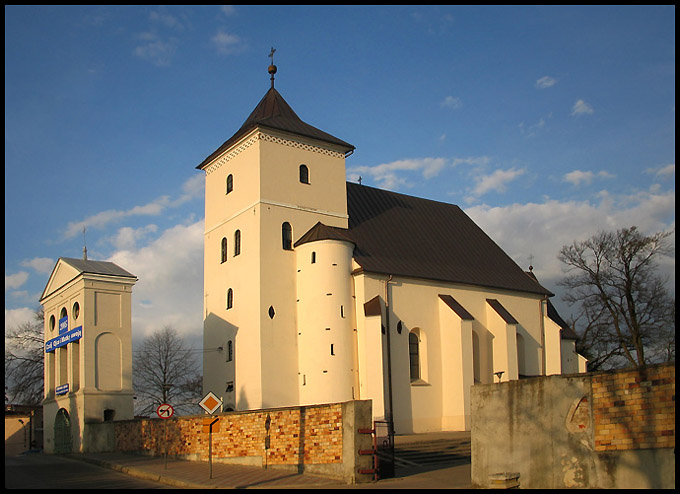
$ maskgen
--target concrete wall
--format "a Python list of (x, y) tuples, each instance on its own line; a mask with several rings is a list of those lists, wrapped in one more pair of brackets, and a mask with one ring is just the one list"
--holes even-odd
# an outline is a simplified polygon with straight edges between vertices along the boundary
[[(373, 476), (358, 473), (359, 469), (372, 468), (372, 456), (359, 456), (358, 451), (372, 449), (372, 437), (366, 434), (358, 434), (358, 429), (372, 429), (371, 401), (350, 401), (341, 403), (307, 406), (265, 409), (243, 412), (230, 412), (213, 415), (220, 420), (213, 428), (212, 443), (213, 461), (283, 469), (326, 476), (354, 483), (370, 481)], [(118, 451), (161, 456), (167, 451), (168, 456), (197, 461), (208, 461), (209, 434), (204, 424), (207, 414), (166, 419), (141, 419), (93, 424), (88, 424), (88, 441), (92, 446), (91, 451)], [(270, 417), (269, 448), (265, 448), (267, 433), (265, 426), (266, 417)]]
[(497, 384), (478, 385), (472, 386), (472, 484), (476, 487), (490, 487), (489, 476), (496, 473), (519, 472), (521, 488), (675, 488), (675, 365), (667, 364), (634, 370), (536, 378)]

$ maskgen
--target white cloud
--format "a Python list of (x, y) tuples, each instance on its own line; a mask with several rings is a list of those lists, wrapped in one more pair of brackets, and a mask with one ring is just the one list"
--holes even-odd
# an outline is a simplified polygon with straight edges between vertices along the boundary
[(22, 266), (31, 268), (37, 272), (43, 274), (51, 274), (52, 271), (56, 263), (56, 261), (51, 258), (37, 257), (38, 258), (28, 259), (21, 262)]
[(166, 325), (173, 325), (181, 334), (194, 335), (202, 335), (203, 281), (203, 244), (204, 220), (187, 225), (178, 225), (165, 231), (155, 240), (146, 246), (118, 251), (107, 259), (137, 276), (139, 280), (133, 289), (133, 333), (137, 336), (146, 336), (151, 332)]
[(204, 176), (202, 174), (193, 176), (182, 184), (182, 193), (177, 199), (173, 200), (168, 196), (162, 196), (146, 205), (136, 206), (126, 211), (112, 210), (103, 211), (78, 222), (70, 222), (65, 229), (64, 238), (70, 238), (82, 233), (83, 228), (102, 228), (114, 222), (119, 221), (127, 217), (136, 216), (158, 216), (169, 208), (175, 208), (189, 201), (201, 197), (203, 193)]
[(574, 171), (568, 173), (563, 176), (563, 181), (571, 183), (575, 186), (579, 186), (582, 184), (589, 185), (596, 177), (608, 179), (609, 178), (614, 178), (614, 175), (610, 174), (609, 172), (603, 171), (596, 173), (589, 171), (574, 170)]
[(235, 14), (236, 12), (235, 6), (231, 5), (222, 5), (220, 8), (221, 12), (226, 16), (231, 16)]
[[(675, 203), (675, 192), (655, 193), (650, 190), (633, 195), (615, 196), (603, 193), (592, 202), (585, 202), (548, 200), (544, 203), (515, 204), (503, 207), (491, 207), (483, 205), (468, 208), (464, 211), (509, 255), (525, 270), (529, 265), (528, 256), (533, 255), (534, 271), (541, 282), (552, 286), (553, 291), (557, 290), (556, 282), (564, 275), (561, 264), (556, 258), (562, 246), (590, 238), (600, 230), (613, 230), (636, 225), (645, 234), (674, 229), (674, 219)], [(674, 277), (675, 269), (674, 258), (665, 258), (663, 271)], [(674, 278), (669, 286), (674, 287)], [(674, 246), (674, 234), (672, 240)]]
[(162, 8), (161, 10), (157, 10), (151, 11), (149, 17), (152, 22), (158, 23), (167, 28), (182, 30), (184, 26), (180, 22), (175, 16), (169, 14)]
[(579, 99), (572, 108), (571, 116), (576, 116), (588, 114), (593, 114), (594, 112), (592, 106), (584, 101)]
[(656, 176), (663, 179), (670, 178), (675, 174), (675, 163), (653, 168), (648, 168), (645, 172), (653, 174)]
[(435, 178), (443, 169), (464, 164), (477, 167), (487, 165), (491, 158), (484, 156), (448, 159), (446, 158), (419, 158), (398, 160), (374, 166), (361, 166), (349, 168), (347, 172), (348, 180), (357, 181), (359, 176), (372, 178), (380, 188), (391, 190), (397, 190), (402, 186), (408, 186), (410, 181), (403, 173), (414, 172), (420, 172), (425, 179)]
[(554, 78), (549, 76), (544, 76), (537, 80), (535, 84), (536, 88), (543, 89), (551, 87), (557, 83), (557, 79)]
[(218, 52), (222, 54), (230, 54), (238, 52), (242, 49), (242, 41), (237, 35), (229, 34), (220, 29), (211, 39), (212, 43), (216, 47)]
[(399, 186), (408, 184), (408, 180), (404, 177), (398, 176), (398, 172), (411, 171), (420, 171), (425, 179), (436, 177), (447, 164), (447, 160), (443, 158), (419, 158), (417, 159), (409, 159), (399, 160), (374, 166), (361, 166), (348, 169), (348, 176), (355, 180), (360, 176), (371, 176), (378, 184), (382, 188), (390, 190), (396, 190)]
[(158, 66), (169, 66), (178, 44), (178, 40), (173, 37), (162, 37), (156, 33), (152, 32), (146, 32), (138, 35), (138, 39), (142, 42), (133, 50), (133, 54), (138, 57), (151, 62)]
[(14, 309), (5, 309), (5, 333), (9, 329), (14, 329), (26, 323), (33, 323), (35, 319), (35, 309), (31, 309), (26, 307)]
[(526, 172), (526, 169), (520, 169), (512, 168), (507, 170), (495, 170), (492, 174), (484, 176), (474, 177), (476, 184), (471, 193), (471, 195), (467, 200), (473, 200), (491, 191), (495, 191), (501, 193), (507, 189), (507, 184), (513, 181)]
[(111, 244), (118, 250), (127, 250), (134, 249), (139, 241), (147, 238), (149, 234), (154, 233), (158, 230), (157, 225), (153, 224), (138, 228), (123, 227), (119, 229), (115, 236), (105, 239), (104, 242)]
[(462, 105), (460, 98), (451, 96), (448, 96), (442, 101), (441, 106), (456, 109), (460, 108)]
[(29, 275), (27, 272), (22, 271), (11, 275), (5, 274), (5, 291), (12, 290), (20, 287), (25, 284), (28, 279)]

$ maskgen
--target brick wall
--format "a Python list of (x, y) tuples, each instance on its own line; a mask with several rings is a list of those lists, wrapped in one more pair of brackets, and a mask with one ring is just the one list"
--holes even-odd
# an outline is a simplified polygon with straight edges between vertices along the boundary
[[(243, 457), (261, 457), (265, 462), (265, 423), (268, 414), (271, 421), (269, 430), (270, 446), (266, 453), (266, 462), (270, 465), (326, 464), (343, 462), (343, 427), (342, 404), (325, 405), (272, 409), (247, 412), (232, 412), (215, 415), (219, 418), (219, 430), (213, 432), (212, 441), (213, 459), (221, 459)], [(189, 416), (167, 419), (140, 419), (115, 423), (115, 451), (142, 452), (154, 455), (163, 455), (167, 443), (167, 451), (170, 456), (189, 457), (200, 460), (207, 460), (209, 435), (204, 429), (204, 416)]]
[(673, 448), (675, 444), (675, 365), (650, 367), (634, 370), (597, 374), (592, 377), (592, 405), (594, 420), (594, 438), (596, 451), (602, 451), (659, 448)]

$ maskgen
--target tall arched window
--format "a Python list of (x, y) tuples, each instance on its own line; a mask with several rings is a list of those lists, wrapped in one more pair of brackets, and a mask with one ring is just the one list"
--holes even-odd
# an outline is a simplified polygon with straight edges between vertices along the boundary
[(241, 252), (241, 234), (240, 230), (236, 230), (234, 234), (234, 256), (238, 256)]
[(234, 175), (230, 174), (227, 176), (226, 183), (226, 194), (228, 194), (233, 191), (233, 176)]
[(227, 261), (227, 241), (226, 237), (223, 237), (221, 241), (221, 263), (223, 263)]
[(284, 222), (282, 225), (282, 246), (284, 250), (292, 250), (292, 228), (289, 222)]
[(308, 167), (304, 164), (301, 164), (299, 168), (299, 178), (301, 183), (305, 184), (309, 184), (309, 171)]
[(226, 307), (227, 309), (231, 309), (233, 306), (233, 291), (230, 287), (227, 292), (226, 303)]
[(410, 380), (413, 381), (420, 379), (420, 361), (419, 340), (418, 335), (412, 332), (409, 335), (409, 351), (410, 373)]

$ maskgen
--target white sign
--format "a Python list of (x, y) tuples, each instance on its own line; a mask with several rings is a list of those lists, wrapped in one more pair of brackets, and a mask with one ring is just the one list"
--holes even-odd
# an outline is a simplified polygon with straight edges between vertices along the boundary
[(167, 404), (160, 404), (156, 411), (158, 415), (161, 419), (168, 419), (173, 416), (174, 412), (174, 408), (171, 405)]
[(222, 405), (222, 401), (215, 395), (210, 391), (198, 404), (209, 414), (213, 413)]

